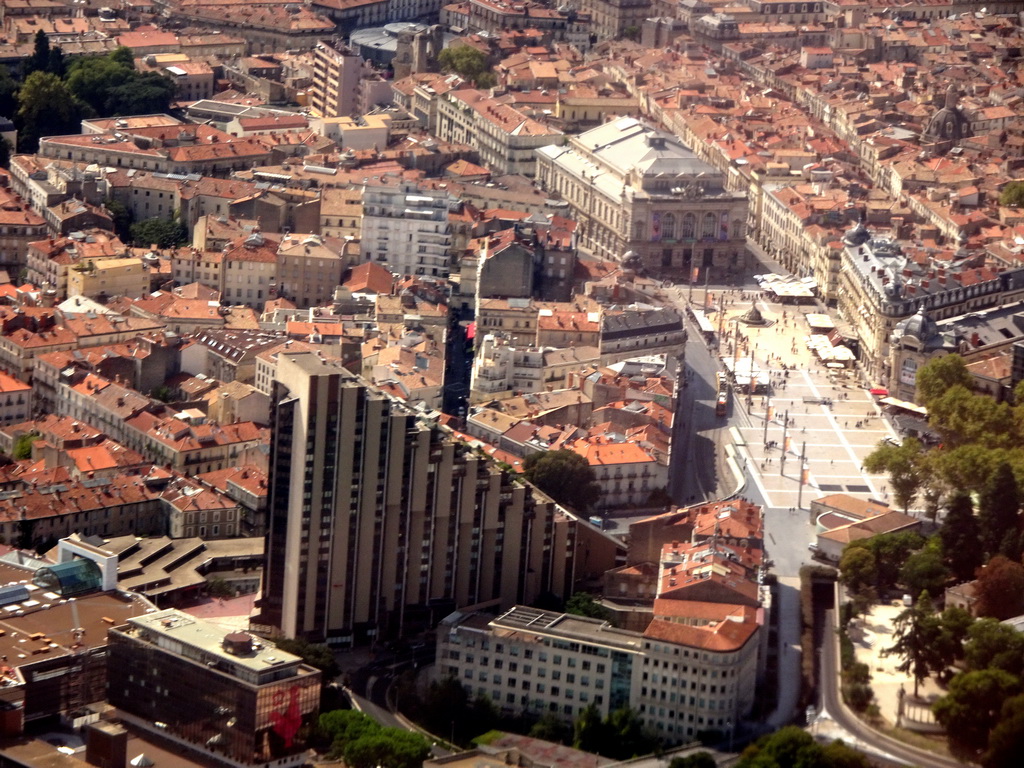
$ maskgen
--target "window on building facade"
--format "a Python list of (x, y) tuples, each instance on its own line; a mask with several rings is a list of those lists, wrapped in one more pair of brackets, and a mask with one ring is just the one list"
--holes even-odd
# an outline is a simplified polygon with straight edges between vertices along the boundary
[(662, 237), (665, 239), (675, 239), (676, 235), (676, 222), (674, 214), (670, 213), (665, 213), (662, 218)]
[(715, 214), (712, 212), (708, 212), (703, 216), (702, 233), (702, 237), (705, 239), (712, 239), (715, 237), (717, 220)]

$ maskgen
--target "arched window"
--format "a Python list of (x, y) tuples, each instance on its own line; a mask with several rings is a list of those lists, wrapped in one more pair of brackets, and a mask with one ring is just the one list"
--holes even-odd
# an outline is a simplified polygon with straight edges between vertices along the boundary
[(732, 223), (731, 238), (734, 239), (739, 239), (743, 237), (743, 224), (742, 220), (738, 219), (734, 219)]
[(676, 235), (676, 223), (674, 214), (670, 213), (665, 213), (662, 218), (662, 239), (675, 239)]
[(695, 215), (691, 213), (688, 213), (683, 216), (682, 223), (682, 230), (681, 237), (684, 239), (691, 239), (696, 237), (695, 231), (696, 229), (696, 219)]
[(705, 239), (714, 239), (716, 235), (717, 218), (713, 212), (708, 212), (703, 216), (702, 237)]

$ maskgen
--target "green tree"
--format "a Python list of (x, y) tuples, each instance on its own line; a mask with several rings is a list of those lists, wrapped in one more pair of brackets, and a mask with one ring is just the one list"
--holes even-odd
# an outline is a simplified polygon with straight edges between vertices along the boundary
[(964, 661), (967, 671), (979, 671), (987, 669), (1000, 669), (1014, 676), (1024, 675), (1024, 636), (1012, 627), (990, 618), (983, 618), (970, 625), (966, 634), (967, 638), (964, 647)]
[(450, 676), (440, 680), (432, 682), (417, 709), (418, 721), (430, 732), (440, 735), (449, 736), (458, 744), (467, 744), (477, 736), (493, 729), (498, 725), (499, 713), (489, 698), (482, 696), (472, 699), (457, 678)]
[(1004, 701), (998, 722), (989, 735), (988, 748), (981, 761), (984, 768), (1019, 768), (1024, 749), (1024, 695), (1018, 695)]
[(580, 711), (573, 725), (573, 747), (586, 752), (603, 754), (605, 748), (604, 727), (600, 713), (596, 706), (592, 703)]
[(929, 545), (908, 557), (900, 572), (900, 581), (907, 589), (910, 594), (919, 594), (924, 591), (933, 594), (942, 594), (950, 577), (950, 572), (944, 564), (940, 548), (936, 546), (931, 546), (929, 541)]
[(49, 63), (50, 55), (50, 46), (49, 39), (44, 30), (40, 29), (35, 33), (34, 42), (33, 53), (25, 63), (24, 68), (24, 77), (26, 78), (33, 73), (39, 71), (46, 71)]
[(422, 735), (398, 728), (386, 727), (374, 732), (369, 732), (347, 743), (344, 748), (343, 755), (346, 765), (352, 768), (421, 768), (423, 761), (430, 755), (431, 745)]
[(33, 443), (40, 438), (39, 434), (34, 432), (31, 432), (20, 435), (14, 442), (12, 453), (12, 459), (19, 461), (31, 458)]
[(154, 244), (161, 248), (174, 248), (187, 242), (188, 236), (186, 227), (177, 219), (151, 218), (130, 225), (130, 231), (132, 240), (137, 247), (147, 247)]
[(563, 450), (534, 453), (527, 457), (523, 463), (524, 477), (557, 502), (584, 512), (600, 498), (601, 490), (594, 471), (583, 457), (571, 451)]
[(972, 384), (972, 378), (961, 356), (953, 354), (931, 359), (918, 370), (916, 377), (916, 389), (918, 402), (927, 407), (933, 402), (941, 397), (954, 386), (960, 386), (970, 391)]
[(104, 57), (84, 57), (75, 59), (68, 68), (67, 83), (70, 90), (97, 114), (105, 116), (159, 112), (166, 111), (174, 95), (174, 84), (164, 75), (154, 72), (141, 73), (135, 70), (129, 51), (126, 57), (119, 49)]
[(854, 609), (856, 613), (861, 614), (865, 613), (869, 606), (877, 600), (876, 584), (877, 570), (876, 558), (869, 548), (861, 546), (847, 546), (844, 550), (839, 564), (840, 580), (846, 588), (854, 603)]
[(999, 202), (1000, 206), (1015, 207), (1019, 207), (1024, 206), (1024, 181), (1011, 181), (1003, 187), (1000, 193)]
[(987, 553), (993, 554), (998, 552), (1007, 532), (1017, 532), (1019, 528), (1020, 490), (1012, 468), (1008, 462), (1004, 462), (999, 465), (982, 490), (979, 506), (979, 520), (983, 544)]
[(355, 710), (348, 710), (340, 709), (321, 714), (318, 720), (317, 727), (321, 736), (331, 743), (330, 756), (335, 759), (340, 758), (343, 754), (346, 744), (368, 734), (375, 733), (380, 730), (380, 725), (366, 714)]
[(206, 589), (209, 596), (219, 598), (231, 598), (235, 597), (235, 589), (223, 577), (215, 576), (207, 580), (206, 585)]
[(986, 481), (993, 473), (997, 465), (1006, 459), (1007, 455), (1005, 451), (976, 444), (957, 446), (945, 446), (940, 450), (933, 450), (930, 455), (943, 481), (951, 487), (966, 492), (980, 491)]
[(277, 647), (286, 652), (291, 653), (302, 658), (304, 662), (322, 671), (324, 683), (330, 682), (340, 674), (340, 669), (334, 657), (333, 651), (326, 645), (312, 643), (303, 638), (277, 638), (273, 640)]
[(983, 567), (978, 570), (975, 585), (975, 593), (977, 598), (976, 615), (983, 617), (991, 617), (1002, 621), (1024, 613), (1024, 566), (1001, 555), (996, 555)]
[(0, 116), (11, 118), (15, 117), (18, 107), (17, 95), (19, 88), (19, 84), (11, 75), (9, 69), (5, 66), (0, 65)]
[(974, 515), (972, 499), (968, 493), (959, 490), (949, 501), (947, 513), (940, 528), (939, 535), (945, 560), (958, 581), (968, 581), (972, 579), (977, 568), (981, 566), (984, 556), (980, 528)]
[(735, 768), (870, 768), (871, 764), (864, 756), (839, 742), (823, 746), (815, 741), (812, 735), (795, 726), (787, 726), (772, 734), (763, 737), (745, 749), (735, 764)]
[(62, 50), (59, 46), (55, 46), (50, 49), (47, 63), (46, 70), (60, 78), (64, 78), (66, 67), (66, 61)]
[(104, 204), (114, 224), (115, 231), (119, 238), (126, 242), (131, 240), (131, 226), (133, 222), (132, 212), (124, 204), (117, 200), (111, 198), (106, 200)]
[(876, 587), (880, 595), (896, 589), (901, 569), (909, 557), (924, 546), (926, 540), (917, 532), (900, 532), (877, 535), (856, 544), (868, 548), (875, 557), (876, 567)]
[(596, 753), (617, 760), (623, 760), (648, 753), (657, 746), (658, 740), (644, 728), (638, 713), (630, 707), (622, 707), (611, 712), (602, 722), (598, 709), (592, 703), (582, 710), (574, 723), (573, 746), (584, 751)]
[(605, 721), (605, 729), (611, 742), (606, 745), (605, 756), (620, 760), (624, 760), (649, 753), (657, 744), (657, 739), (644, 728), (643, 723), (637, 711), (630, 707), (624, 706), (610, 712)]
[(560, 718), (549, 712), (545, 712), (531, 728), (528, 735), (531, 737), (555, 743), (567, 744), (571, 742), (573, 736), (571, 728)]
[(1008, 403), (995, 403), (989, 396), (972, 394), (965, 386), (954, 385), (929, 403), (929, 424), (939, 433), (948, 448), (981, 443), (990, 449), (1013, 447), (1017, 443), (1016, 421)]
[(957, 606), (947, 606), (940, 616), (940, 632), (938, 650), (943, 666), (947, 668), (964, 657), (964, 644), (971, 627), (974, 623), (974, 619), (968, 611)]
[(174, 84), (165, 76), (157, 72), (135, 73), (128, 81), (112, 88), (107, 93), (105, 103), (105, 113), (111, 115), (148, 114), (166, 112), (174, 96), (175, 91)]
[(900, 445), (882, 443), (864, 459), (864, 468), (871, 473), (888, 473), (895, 504), (906, 512), (923, 484), (925, 477), (922, 467), (924, 448), (919, 440), (907, 437)]
[(43, 71), (34, 71), (26, 79), (18, 94), (19, 106), (15, 122), (19, 130), (19, 152), (35, 152), (40, 137), (66, 134), (79, 132), (83, 105), (56, 75)]
[(930, 521), (935, 523), (950, 487), (943, 472), (942, 452), (929, 450), (923, 453), (919, 458), (918, 466), (922, 481), (920, 493), (922, 500), (925, 514)]
[(717, 764), (714, 757), (711, 753), (704, 751), (699, 751), (689, 755), (678, 757), (674, 757), (669, 763), (668, 768), (716, 768)]
[(898, 655), (902, 660), (896, 669), (912, 676), (914, 680), (914, 696), (917, 697), (920, 682), (926, 679), (931, 671), (944, 669), (943, 659), (940, 654), (939, 643), (941, 635), (941, 622), (934, 613), (928, 592), (922, 592), (916, 603), (899, 614), (895, 621), (893, 636), (895, 640), (894, 645), (881, 651), (883, 656)]
[(565, 611), (569, 613), (608, 621), (610, 617), (608, 612), (591, 594), (583, 592), (577, 592), (566, 602)]
[(438, 63), (443, 71), (455, 73), (466, 80), (474, 82), (478, 87), (484, 88), (489, 87), (495, 83), (494, 76), (489, 70), (486, 54), (478, 49), (468, 45), (460, 45), (442, 50), (438, 57)]
[(973, 758), (987, 747), (989, 734), (999, 719), (1004, 702), (1020, 693), (1020, 680), (1016, 677), (998, 668), (963, 673), (954, 677), (950, 683), (947, 695), (939, 699), (933, 706), (936, 719), (946, 730), (951, 747), (956, 753)]
[(114, 62), (130, 68), (135, 68), (134, 57), (131, 49), (123, 45), (116, 48), (108, 54), (108, 58)]
[(8, 168), (10, 163), (11, 150), (12, 148), (10, 142), (4, 137), (0, 137), (0, 167)]

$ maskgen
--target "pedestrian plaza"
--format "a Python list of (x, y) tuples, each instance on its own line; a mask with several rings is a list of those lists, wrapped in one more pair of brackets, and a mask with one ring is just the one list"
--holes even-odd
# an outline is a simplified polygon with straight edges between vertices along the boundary
[[(711, 289), (706, 306), (715, 306), (707, 318), (719, 331), (718, 356), (723, 360), (749, 358), (772, 380), (769, 395), (734, 392), (732, 408), (732, 437), (752, 479), (762, 493), (768, 507), (806, 509), (812, 499), (835, 492), (888, 501), (887, 477), (863, 472), (862, 461), (882, 440), (898, 438), (855, 367), (842, 367), (821, 358), (809, 342), (813, 332), (806, 316), (821, 317), (815, 305), (797, 306), (766, 301), (759, 292), (734, 290), (722, 293)], [(740, 319), (755, 303), (765, 325), (746, 325)], [(802, 495), (800, 491), (802, 451), (807, 469)], [(789, 450), (783, 451), (787, 438)]]

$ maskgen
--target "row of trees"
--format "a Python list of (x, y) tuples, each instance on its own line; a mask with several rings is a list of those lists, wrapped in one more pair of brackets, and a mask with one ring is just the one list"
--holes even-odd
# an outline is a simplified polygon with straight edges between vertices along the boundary
[(40, 30), (36, 35), (33, 53), (14, 76), (6, 67), (0, 67), (0, 114), (12, 116), (18, 131), (18, 151), (36, 152), (40, 136), (79, 133), (81, 119), (96, 116), (105, 117), (167, 111), (174, 94), (174, 82), (160, 73), (135, 71), (131, 50), (122, 46), (103, 57), (81, 57), (66, 62), (60, 47), (51, 47), (47, 36)]
[(487, 696), (471, 697), (456, 678), (434, 681), (422, 696), (416, 693), (414, 681), (410, 679), (397, 686), (399, 693), (398, 708), (428, 731), (466, 747), (493, 730), (517, 732), (621, 760), (652, 752), (659, 744), (657, 737), (645, 728), (637, 712), (629, 707), (619, 708), (603, 718), (593, 704), (583, 710), (572, 725), (551, 713), (538, 717), (527, 714), (512, 716), (502, 714)]

